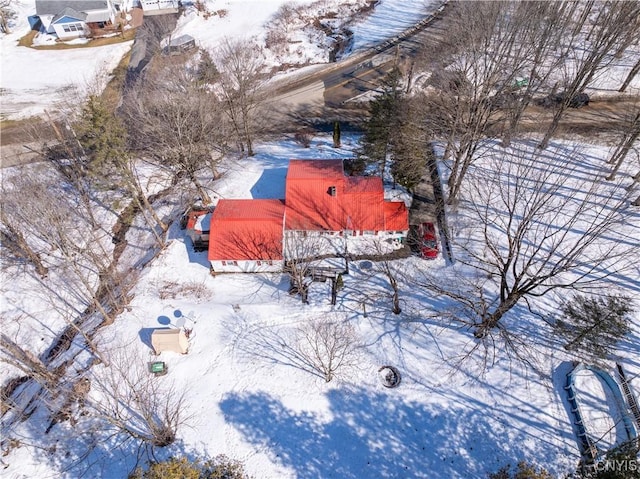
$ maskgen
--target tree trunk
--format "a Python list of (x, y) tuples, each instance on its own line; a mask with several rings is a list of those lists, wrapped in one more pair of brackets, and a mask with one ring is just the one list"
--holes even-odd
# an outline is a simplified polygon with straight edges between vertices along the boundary
[(333, 133), (333, 147), (336, 148), (340, 148), (341, 144), (341, 132), (339, 120), (334, 122)]
[(50, 390), (57, 382), (54, 373), (48, 370), (42, 361), (30, 351), (26, 351), (5, 334), (0, 335), (0, 346), (5, 356), (2, 361), (12, 365), (42, 385), (45, 389)]
[(490, 314), (484, 316), (481, 323), (479, 324), (474, 332), (474, 337), (481, 339), (486, 337), (489, 331), (497, 327), (499, 322), (503, 316), (515, 306), (523, 295), (518, 292), (510, 292), (503, 300), (502, 298), (496, 309)]
[(563, 102), (559, 107), (554, 114), (553, 120), (543, 138), (538, 145), (538, 149), (543, 150), (547, 148), (552, 137), (553, 137), (559, 126), (560, 121), (566, 109), (565, 102)]
[(393, 314), (398, 315), (402, 312), (400, 305), (398, 291), (394, 289), (393, 298), (393, 308), (392, 310)]
[(201, 185), (194, 172), (190, 171), (188, 173), (190, 179), (196, 188), (196, 189), (204, 204), (210, 204), (211, 200), (209, 196), (202, 185)]
[(14, 254), (29, 261), (35, 268), (37, 273), (41, 278), (45, 278), (48, 274), (48, 268), (45, 267), (39, 255), (28, 244), (21, 232), (6, 222), (3, 217), (3, 222), (7, 230), (7, 234), (3, 231), (0, 235), (2, 238), (3, 245), (12, 250)]
[(625, 92), (627, 88), (631, 82), (640, 71), (640, 60), (638, 60), (627, 76), (619, 90), (621, 93)]
[(640, 130), (638, 132), (628, 139), (624, 144), (619, 147), (612, 157), (611, 160), (616, 162), (611, 172), (606, 179), (610, 181), (615, 179), (616, 174), (623, 163), (634, 142), (640, 134)]

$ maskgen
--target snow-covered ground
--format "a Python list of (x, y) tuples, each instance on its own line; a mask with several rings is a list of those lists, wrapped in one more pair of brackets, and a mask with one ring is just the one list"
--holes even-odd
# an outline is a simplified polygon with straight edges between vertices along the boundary
[[(460, 354), (475, 343), (469, 331), (444, 322), (438, 313), (448, 307), (446, 300), (416, 286), (414, 280), (426, 271), (446, 272), (443, 258), (428, 262), (413, 257), (391, 263), (399, 275), (402, 315), (391, 314), (390, 288), (375, 264), (360, 262), (353, 264), (335, 308), (329, 305), (329, 283), (313, 284), (308, 307), (287, 293), (288, 283), (282, 275), (210, 275), (205, 253), (194, 253), (183, 233), (174, 225), (169, 233), (169, 244), (159, 257), (141, 273), (130, 308), (100, 334), (99, 341), (108, 351), (123, 346), (142, 362), (152, 358), (149, 343), (150, 331), (188, 315), (194, 326), (189, 355), (163, 353), (160, 358), (169, 364), (169, 374), (157, 381), (175, 383), (189, 392), (185, 412), (194, 418), (179, 433), (179, 440), (160, 455), (226, 455), (243, 461), (255, 479), (315, 478), (482, 478), (507, 463), (525, 459), (561, 475), (574, 469), (580, 455), (565, 402), (563, 365), (572, 358), (546, 338), (552, 336), (548, 326), (523, 306), (513, 313), (509, 324), (540, 346), (532, 352), (543, 373), (541, 377), (499, 356), (496, 363), (482, 374), (461, 360)], [(98, 49), (39, 51), (16, 46), (17, 39), (25, 33), (26, 15), (13, 34), (2, 37), (2, 115), (13, 116), (37, 114), (57, 101), (51, 92), (70, 82), (82, 87), (98, 68), (117, 63), (128, 46), (124, 44)], [(61, 423), (43, 437), (41, 428), (31, 428), (37, 416), (14, 427), (22, 445), (1, 458), (4, 476), (12, 479), (74, 477), (125, 477), (134, 465), (136, 450), (118, 449), (113, 442), (102, 442), (72, 470), (60, 472), (85, 452), (81, 436), (67, 423)], [(320, 134), (307, 150), (288, 140), (257, 145), (258, 156), (237, 162), (213, 187), (219, 198), (266, 198), (283, 196), (287, 160), (295, 158), (341, 158), (351, 156), (357, 139), (343, 134), (342, 149), (333, 149), (331, 138)], [(327, 317), (347, 322), (355, 328), (358, 345), (355, 362), (330, 383), (306, 371), (290, 347), (299, 328), (313, 319)], [(3, 333), (34, 340), (33, 351), (41, 352), (64, 322), (36, 295), (22, 268), (7, 268), (1, 277)], [(261, 36), (264, 24), (283, 1), (210, 1), (210, 10), (226, 9), (228, 14), (205, 19), (192, 13), (180, 21), (177, 33), (192, 33), (203, 46), (212, 47), (227, 35)], [(423, 2), (381, 0), (369, 22), (354, 27), (356, 48), (396, 32), (421, 14)], [(636, 313), (632, 332), (617, 352), (638, 394), (640, 318)], [(600, 170), (608, 149), (596, 145), (581, 149), (585, 169)], [(387, 364), (399, 368), (403, 382), (397, 390), (382, 387), (377, 370)], [(551, 296), (535, 303), (542, 311), (553, 312), (559, 299)], [(598, 403), (607, 411), (607, 397), (594, 397), (592, 421), (599, 421)], [(627, 290), (638, 301), (640, 294), (632, 276), (619, 280), (633, 286)], [(24, 12), (33, 14), (33, 0), (23, 0)], [(125, 261), (139, 253), (133, 247), (122, 255)], [(97, 365), (90, 374), (100, 375), (105, 368)], [(628, 228), (639, 230), (637, 215)], [(583, 382), (586, 394), (598, 389)], [(128, 237), (132, 245), (138, 244), (135, 236)]]
[[(17, 41), (29, 31), (28, 16), (35, 14), (35, 0), (22, 0), (15, 5), (17, 15), (11, 33), (0, 38), (2, 57), (0, 85), (0, 117), (13, 119), (40, 115), (47, 109), (54, 111), (60, 102), (81, 97), (98, 83), (104, 85), (104, 80), (130, 48), (132, 41), (105, 47), (46, 51), (17, 46)], [(223, 39), (240, 38), (253, 41), (264, 49), (265, 34), (273, 16), (283, 4), (290, 3), (283, 0), (208, 0), (203, 3), (210, 15), (199, 12), (187, 2), (185, 13), (179, 20), (173, 37), (188, 33), (195, 38), (198, 46), (214, 51)], [(357, 24), (354, 31), (354, 46), (358, 48), (391, 37), (426, 16), (430, 3), (395, 0), (381, 0), (372, 14)], [(267, 49), (263, 50), (266, 59), (272, 64), (283, 63), (298, 64), (328, 62), (328, 48), (323, 39), (303, 28), (294, 28), (291, 34), (291, 46), (286, 54), (276, 55)], [(322, 11), (352, 11), (348, 8), (365, 4), (364, 0), (337, 1), (298, 0), (294, 5), (308, 8), (306, 15), (312, 15)], [(96, 83), (96, 76), (101, 76), (100, 81)]]
[[(402, 315), (392, 315), (389, 285), (375, 264), (355, 261), (333, 308), (329, 303), (329, 283), (316, 283), (310, 288), (310, 304), (303, 307), (297, 297), (288, 295), (288, 282), (282, 274), (210, 276), (205, 253), (194, 253), (184, 232), (173, 225), (168, 246), (141, 274), (129, 309), (101, 333), (99, 339), (105, 350), (127, 350), (131, 361), (163, 360), (168, 364), (169, 374), (157, 380), (164, 384), (172, 382), (189, 393), (183, 413), (191, 417), (175, 444), (158, 453), (164, 455), (227, 455), (245, 462), (248, 472), (258, 479), (315, 478), (373, 479), (383, 477), (462, 479), (481, 478), (507, 463), (523, 459), (542, 465), (558, 476), (572, 470), (580, 457), (565, 398), (566, 365), (569, 358), (555, 342), (547, 341), (548, 327), (523, 307), (516, 310), (508, 325), (530, 335), (541, 377), (500, 356), (495, 364), (483, 373), (459, 357), (474, 341), (470, 332), (442, 321), (437, 312), (448, 309), (447, 301), (417, 286), (414, 280), (427, 271), (446, 271), (445, 260), (426, 261), (413, 257), (391, 263), (400, 278)], [(231, 198), (281, 197), (287, 161), (293, 158), (336, 158), (349, 156), (358, 139), (345, 134), (342, 149), (333, 149), (330, 136), (317, 136), (308, 150), (288, 140), (257, 145), (257, 157), (240, 161), (213, 187), (219, 196)], [(82, 437), (66, 422), (54, 427), (48, 435), (40, 437), (25, 423), (16, 424), (14, 433), (26, 444), (37, 443), (50, 451), (21, 446), (2, 459), (7, 467), (3, 474), (12, 479), (60, 477), (60, 470), (85, 453)], [(313, 320), (328, 318), (348, 323), (355, 329), (357, 347), (353, 362), (328, 383), (307, 370), (294, 345), (300, 329)], [(105, 440), (62, 477), (76, 478), (85, 470), (85, 477), (125, 477), (135, 463), (134, 451)], [(154, 328), (177, 325), (183, 316), (193, 328), (188, 355), (163, 352), (158, 358), (151, 355), (150, 334)], [(635, 389), (640, 367), (637, 358), (640, 322), (636, 314), (633, 332), (618, 351)], [(588, 419), (599, 431), (609, 408), (606, 397), (597, 397), (597, 388), (583, 380), (579, 383), (593, 413)], [(382, 386), (377, 369), (387, 364), (399, 368), (403, 383), (395, 390)], [(601, 163), (606, 147), (583, 148), (580, 161), (595, 165)], [(535, 303), (543, 310), (553, 311), (557, 298), (549, 297)], [(35, 338), (48, 328), (46, 320), (30, 325)], [(3, 290), (17, 292), (21, 284), (4, 277)], [(96, 365), (90, 373), (98, 378), (106, 368)], [(54, 443), (67, 455), (50, 452)], [(31, 308), (27, 296), (19, 307)], [(135, 246), (135, 235), (127, 239)]]

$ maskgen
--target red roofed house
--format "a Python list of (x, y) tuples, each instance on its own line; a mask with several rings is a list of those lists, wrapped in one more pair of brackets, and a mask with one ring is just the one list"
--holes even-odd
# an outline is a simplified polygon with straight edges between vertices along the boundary
[(221, 199), (211, 217), (208, 258), (214, 272), (273, 272), (282, 271), (284, 262), (283, 253), (283, 227), (285, 208), (283, 200), (274, 199), (253, 199), (227, 200)]
[(342, 160), (291, 160), (286, 178), (285, 200), (220, 200), (211, 217), (209, 256), (213, 272), (232, 271), (242, 272), (265, 271), (281, 271), (284, 264), (285, 249), (283, 243), (288, 235), (315, 233), (320, 235), (341, 236), (390, 236), (397, 239), (406, 237), (408, 230), (408, 213), (404, 202), (385, 202), (383, 183), (380, 177), (345, 176)]

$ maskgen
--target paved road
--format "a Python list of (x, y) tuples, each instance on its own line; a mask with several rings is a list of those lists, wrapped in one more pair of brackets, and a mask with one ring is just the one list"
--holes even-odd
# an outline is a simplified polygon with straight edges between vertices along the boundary
[(442, 34), (446, 29), (446, 16), (448, 11), (454, 7), (455, 2), (450, 2), (446, 8), (396, 37), (368, 50), (357, 52), (344, 59), (334, 63), (317, 66), (306, 71), (305, 75), (295, 75), (274, 81), (270, 86), (274, 94), (269, 102), (280, 112), (295, 110), (317, 117), (332, 117), (348, 121), (353, 114), (352, 102), (369, 93), (379, 91), (383, 79), (395, 64), (408, 63), (418, 50), (429, 44), (435, 45), (442, 39)]
[[(270, 102), (269, 108), (273, 117), (270, 123), (282, 128), (283, 123), (280, 119), (289, 120), (295, 125), (307, 124), (315, 119), (320, 123), (329, 120), (348, 122), (359, 120), (365, 111), (362, 105), (355, 100), (379, 89), (381, 81), (396, 62), (409, 62), (418, 50), (426, 45), (437, 45), (447, 27), (447, 13), (456, 6), (452, 0), (438, 17), (424, 23), (415, 29), (370, 50), (358, 52), (339, 62), (307, 68), (271, 83)], [(565, 131), (598, 132), (617, 129), (622, 113), (638, 108), (638, 99), (623, 97), (613, 101), (607, 100), (594, 101), (586, 108), (568, 111), (562, 124)], [(4, 126), (0, 139), (2, 146), (2, 167), (26, 161), (32, 155), (27, 148), (31, 140), (19, 131), (23, 125)], [(521, 126), (521, 131), (541, 131), (551, 119), (552, 111), (533, 106), (526, 111)], [(150, 51), (144, 42), (135, 42), (140, 45), (134, 49), (129, 78), (137, 77), (146, 65)], [(165, 20), (158, 20), (162, 25), (154, 25), (155, 21), (145, 17), (150, 32), (144, 35), (151, 38), (166, 29)]]

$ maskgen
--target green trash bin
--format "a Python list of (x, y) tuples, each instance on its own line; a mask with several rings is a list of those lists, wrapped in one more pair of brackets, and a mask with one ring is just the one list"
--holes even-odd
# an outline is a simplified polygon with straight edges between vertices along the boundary
[(166, 363), (162, 361), (157, 361), (149, 363), (149, 366), (150, 372), (157, 376), (163, 375), (166, 374), (168, 369)]

